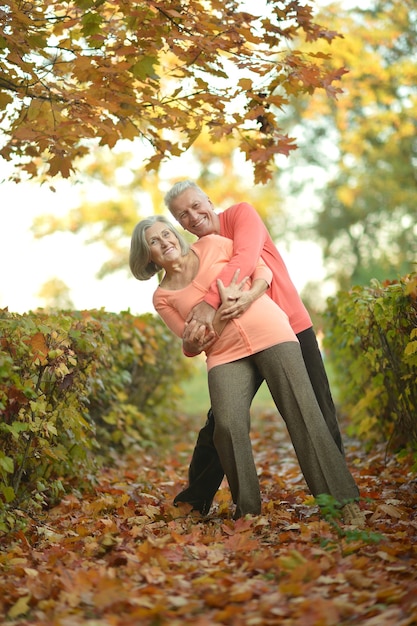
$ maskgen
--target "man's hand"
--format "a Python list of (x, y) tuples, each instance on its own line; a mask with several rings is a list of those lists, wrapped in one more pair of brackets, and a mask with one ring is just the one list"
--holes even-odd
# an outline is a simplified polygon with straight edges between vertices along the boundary
[(264, 279), (258, 279), (254, 280), (249, 290), (243, 290), (248, 279), (246, 276), (242, 281), (238, 282), (238, 274), (239, 270), (237, 270), (230, 285), (226, 289), (221, 280), (217, 281), (220, 297), (221, 295), (222, 303), (220, 310), (220, 321), (227, 321), (241, 316), (250, 306), (255, 300), (265, 293), (269, 285)]
[(206, 331), (206, 326), (195, 320), (188, 323), (186, 322), (183, 334), (183, 349), (186, 354), (193, 355), (197, 355), (211, 347), (211, 345), (216, 341), (217, 336), (214, 330), (210, 331)]
[(248, 277), (244, 277), (240, 282), (239, 279), (240, 270), (237, 269), (229, 285), (226, 288), (220, 278), (217, 280), (217, 284), (222, 303), (220, 309), (220, 320), (228, 320), (239, 316), (247, 309), (253, 300), (249, 295), (249, 291), (244, 291), (244, 288), (248, 280)]
[(241, 296), (232, 303), (229, 307), (223, 309), (221, 313), (220, 320), (230, 320), (241, 316), (249, 307), (253, 303), (253, 298), (247, 290), (241, 294)]
[(234, 302), (240, 298), (244, 292), (244, 289), (249, 277), (248, 276), (244, 277), (241, 281), (239, 281), (240, 269), (237, 269), (229, 285), (226, 288), (223, 283), (220, 279), (217, 280), (217, 284), (219, 292), (220, 297), (222, 302), (222, 306), (226, 305), (231, 302)]
[(193, 321), (199, 322), (200, 324), (205, 326), (208, 331), (213, 331), (213, 321), (216, 311), (212, 306), (203, 301), (198, 304), (192, 309), (187, 317), (186, 323)]

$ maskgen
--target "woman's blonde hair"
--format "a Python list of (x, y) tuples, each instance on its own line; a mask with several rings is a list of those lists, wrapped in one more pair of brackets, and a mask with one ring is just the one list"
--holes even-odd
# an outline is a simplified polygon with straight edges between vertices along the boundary
[(166, 217), (161, 215), (153, 215), (142, 220), (136, 225), (132, 234), (129, 261), (129, 265), (133, 275), (139, 280), (147, 280), (163, 269), (150, 260), (150, 249), (145, 236), (147, 229), (158, 222), (165, 224), (168, 229), (176, 236), (180, 244), (181, 251), (183, 256), (187, 254), (190, 248), (189, 244), (180, 234)]

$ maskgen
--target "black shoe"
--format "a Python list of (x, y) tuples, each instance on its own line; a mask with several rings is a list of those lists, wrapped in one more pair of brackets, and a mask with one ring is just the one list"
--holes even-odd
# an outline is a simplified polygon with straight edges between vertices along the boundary
[(198, 511), (201, 515), (205, 516), (209, 513), (213, 500), (214, 496), (208, 499), (202, 500), (197, 499), (190, 488), (186, 488), (186, 489), (182, 491), (175, 497), (173, 502), (176, 507), (180, 503), (186, 503), (191, 505), (193, 511)]

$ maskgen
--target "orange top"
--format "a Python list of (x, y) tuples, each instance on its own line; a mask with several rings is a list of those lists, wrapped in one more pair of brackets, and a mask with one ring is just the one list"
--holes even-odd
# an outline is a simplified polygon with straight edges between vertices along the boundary
[[(234, 361), (280, 343), (288, 341), (298, 341), (289, 323), (287, 315), (265, 294), (253, 302), (241, 317), (228, 322), (219, 338), (207, 353), (207, 368)], [(153, 296), (153, 302), (155, 309), (170, 329), (178, 336), (182, 338), (186, 318), (193, 307), (204, 299), (211, 284), (229, 262), (233, 254), (233, 241), (217, 235), (207, 235), (193, 244), (192, 248), (199, 258), (199, 269), (193, 281), (183, 289), (175, 290), (168, 290), (158, 287)], [(264, 278), (270, 284), (272, 273), (260, 258), (252, 273), (252, 279)]]
[[(238, 203), (219, 214), (220, 224), (220, 235), (233, 239), (233, 256), (230, 263), (225, 266), (219, 277), (225, 285), (229, 284), (237, 268), (240, 268), (240, 276), (251, 276), (260, 256), (272, 272), (273, 278), (268, 294), (285, 312), (295, 333), (298, 333), (312, 326), (311, 318), (300, 297), (291, 279), (285, 264), (255, 208), (247, 203)], [(220, 302), (216, 281), (214, 281), (204, 300), (217, 310)]]

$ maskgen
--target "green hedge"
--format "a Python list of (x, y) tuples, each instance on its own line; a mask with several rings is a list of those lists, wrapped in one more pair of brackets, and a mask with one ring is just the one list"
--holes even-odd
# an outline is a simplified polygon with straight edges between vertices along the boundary
[(324, 317), (325, 331), (324, 347), (334, 372), (339, 404), (349, 419), (351, 433), (361, 437), (370, 444), (379, 441), (387, 441), (395, 450), (408, 445), (417, 448), (417, 274), (413, 273), (397, 281), (380, 283), (374, 279), (369, 287), (355, 287), (348, 292), (341, 292), (328, 300), (328, 309)]
[(14, 520), (7, 512), (16, 507), (42, 506), (55, 502), (64, 492), (74, 488), (84, 490), (93, 482), (98, 462), (110, 462), (115, 455), (156, 445), (175, 423), (175, 410), (181, 393), (180, 382), (190, 374), (191, 362), (181, 356), (179, 342), (159, 319), (149, 314), (137, 318), (128, 312), (117, 314), (100, 311), (62, 312), (38, 312), (19, 315), (3, 310), (0, 314), (0, 507), (0, 529), (5, 530)]

